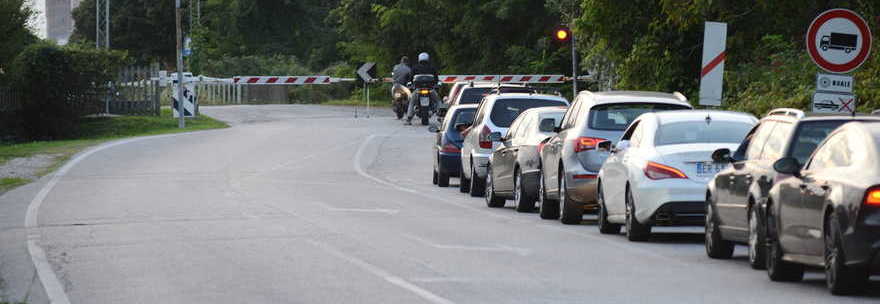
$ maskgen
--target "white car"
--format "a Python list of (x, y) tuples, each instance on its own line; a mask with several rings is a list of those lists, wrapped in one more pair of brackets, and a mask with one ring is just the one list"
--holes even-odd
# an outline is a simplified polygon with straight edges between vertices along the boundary
[(568, 101), (561, 96), (541, 94), (513, 93), (496, 93), (485, 97), (479, 106), (473, 124), (464, 133), (465, 138), (461, 150), (461, 158), (462, 168), (460, 180), (460, 192), (469, 192), (471, 196), (479, 197), (484, 196), (486, 172), (491, 154), (500, 145), (499, 140), (505, 135), (513, 121), (523, 112), (532, 108), (554, 106), (568, 106)]
[(598, 177), (599, 228), (601, 233), (612, 234), (619, 233), (622, 224), (626, 225), (628, 239), (632, 241), (645, 241), (650, 235), (652, 226), (659, 225), (663, 226), (704, 225), (705, 195), (708, 182), (727, 165), (712, 161), (712, 153), (723, 147), (734, 151), (758, 120), (750, 114), (720, 111), (694, 111), (674, 111), (643, 114), (633, 121), (615, 146), (609, 141), (599, 143), (599, 149), (609, 150), (611, 154), (600, 170)]

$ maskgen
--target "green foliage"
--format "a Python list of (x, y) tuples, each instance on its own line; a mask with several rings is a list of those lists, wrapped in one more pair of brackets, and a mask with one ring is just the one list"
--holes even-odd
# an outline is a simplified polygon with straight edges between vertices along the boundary
[[(124, 0), (120, 1), (112, 1), (110, 8), (111, 20), (110, 29), (111, 33), (110, 44), (113, 49), (126, 50), (133, 59), (142, 64), (157, 61), (161, 62), (168, 66), (173, 66), (176, 54), (175, 41), (176, 34), (174, 1), (136, 0)], [(71, 40), (94, 46), (96, 31), (96, 0), (83, 0), (73, 13), (75, 28)]]
[(116, 71), (127, 61), (123, 52), (90, 49), (74, 45), (63, 48), (47, 42), (39, 42), (31, 45), (19, 54), (14, 61), (11, 69), (14, 73), (12, 79), (12, 86), (21, 93), (23, 105), (14, 115), (19, 137), (26, 139), (54, 139), (63, 138), (76, 132), (78, 121), (99, 91), (101, 85), (114, 78)]
[(4, 74), (9, 72), (8, 68), (15, 56), (27, 45), (37, 41), (27, 28), (28, 19), (32, 16), (32, 12), (26, 4), (25, 0), (4, 0), (0, 2), (0, 80), (2, 80)]

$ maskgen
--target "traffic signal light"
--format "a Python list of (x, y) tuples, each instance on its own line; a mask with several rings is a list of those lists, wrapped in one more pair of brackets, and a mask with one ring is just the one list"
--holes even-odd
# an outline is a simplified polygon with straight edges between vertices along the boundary
[(555, 32), (554, 37), (557, 41), (562, 42), (567, 42), (571, 40), (571, 32), (569, 28), (563, 27), (562, 28), (558, 28)]

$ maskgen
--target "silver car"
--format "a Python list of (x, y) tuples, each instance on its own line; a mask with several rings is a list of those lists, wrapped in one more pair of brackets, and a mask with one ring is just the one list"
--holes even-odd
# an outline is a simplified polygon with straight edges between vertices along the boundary
[(579, 224), (586, 209), (593, 212), (599, 208), (596, 202), (598, 172), (608, 156), (608, 152), (598, 150), (597, 145), (601, 142), (610, 140), (615, 144), (632, 121), (643, 113), (660, 111), (693, 109), (685, 96), (679, 93), (636, 92), (632, 91), (593, 92), (583, 91), (577, 97), (566, 113), (561, 126), (556, 130), (558, 134), (547, 141), (541, 152), (541, 174), (538, 199), (540, 215), (543, 219), (559, 219), (565, 224)]
[(462, 146), (461, 157), (462, 166), (460, 188), (461, 192), (469, 192), (471, 196), (479, 197), (484, 196), (486, 172), (490, 155), (500, 145), (499, 141), (507, 132), (512, 122), (523, 112), (532, 108), (552, 106), (568, 106), (568, 102), (565, 98), (554, 95), (515, 93), (503, 93), (487, 95), (480, 104), (473, 124), (465, 132), (465, 138)]

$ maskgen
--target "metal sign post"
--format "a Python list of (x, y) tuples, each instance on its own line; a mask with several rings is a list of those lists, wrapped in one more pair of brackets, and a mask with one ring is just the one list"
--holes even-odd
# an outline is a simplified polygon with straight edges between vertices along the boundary
[(184, 99), (183, 88), (183, 83), (184, 79), (183, 74), (183, 53), (181, 19), (182, 15), (181, 0), (176, 0), (176, 32), (177, 54), (177, 87), (178, 113), (182, 113), (179, 115), (178, 128), (185, 128), (185, 111), (183, 99)]

